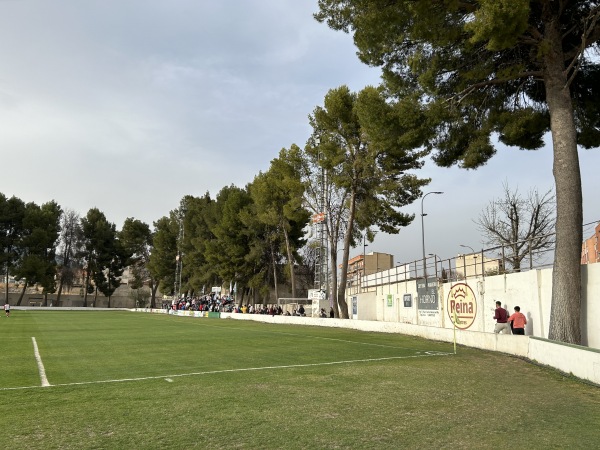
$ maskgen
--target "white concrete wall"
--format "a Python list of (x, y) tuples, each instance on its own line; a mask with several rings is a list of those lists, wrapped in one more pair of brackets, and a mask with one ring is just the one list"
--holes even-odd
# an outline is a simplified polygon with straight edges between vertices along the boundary
[(584, 287), (582, 290), (582, 344), (594, 348), (600, 349), (600, 263), (582, 266), (582, 283)]
[[(377, 313), (376, 300), (375, 293), (370, 293), (357, 298), (357, 316), (365, 320), (377, 320)], [(351, 301), (349, 302), (350, 313), (352, 313), (352, 306)]]
[(528, 358), (539, 363), (556, 368), (561, 371), (595, 383), (600, 385), (600, 352), (583, 347), (564, 344), (558, 344), (553, 341), (533, 338), (529, 340), (529, 347)]
[(482, 301), (482, 312), (484, 312), (484, 326), (478, 331), (493, 331), (495, 324), (493, 317), (496, 301), (501, 301), (503, 306), (511, 315), (514, 311), (514, 306), (520, 306), (522, 312), (527, 318), (526, 335), (547, 336), (547, 324), (549, 320), (549, 308), (544, 309), (538, 286), (538, 278), (540, 274), (538, 269), (526, 272), (488, 277), (479, 280), (484, 289), (484, 294), (479, 294), (478, 301)]
[[(496, 301), (501, 301), (502, 305), (512, 314), (515, 306), (520, 306), (522, 312), (527, 318), (526, 335), (544, 338), (548, 336), (551, 308), (552, 282), (552, 269), (548, 268), (517, 273), (468, 279), (463, 282), (469, 286), (474, 293), (477, 305), (477, 312), (474, 320), (468, 331), (492, 333), (495, 323), (493, 317)], [(425, 326), (452, 329), (453, 325), (446, 308), (447, 297), (454, 283), (440, 284), (438, 291), (439, 306), (437, 311), (418, 311), (417, 282), (413, 280), (395, 282), (394, 277), (379, 276), (379, 286), (371, 279), (373, 292), (358, 294), (358, 312), (357, 319), (404, 323)], [(600, 280), (600, 264), (582, 265), (582, 343), (593, 348), (600, 349)], [(403, 306), (403, 296), (406, 292), (412, 294), (413, 305), (410, 309)], [(393, 305), (388, 307), (387, 294), (393, 295)], [(392, 283), (381, 284), (382, 280), (392, 279)]]

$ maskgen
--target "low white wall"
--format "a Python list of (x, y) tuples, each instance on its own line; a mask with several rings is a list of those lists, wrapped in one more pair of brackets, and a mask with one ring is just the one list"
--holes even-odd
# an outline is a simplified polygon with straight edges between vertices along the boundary
[(47, 307), (15, 306), (11, 306), (11, 311), (16, 310), (42, 311), (58, 311), (56, 312), (65, 311), (137, 311), (136, 309), (126, 308), (115, 308), (93, 307)]
[(544, 339), (534, 338), (529, 339), (529, 351), (528, 358), (539, 363), (553, 367), (563, 372), (572, 374), (577, 377), (600, 384), (600, 351), (595, 350), (584, 347), (558, 343)]
[[(500, 352), (526, 358), (541, 364), (555, 368), (561, 371), (600, 385), (600, 351), (578, 346), (524, 336), (498, 334), (492, 333), (462, 330), (456, 330), (456, 344), (487, 350)], [(233, 313), (221, 313), (221, 318), (225, 319), (246, 320), (271, 323), (293, 324), (354, 329), (362, 331), (375, 332), (396, 333), (420, 337), (432, 340), (452, 343), (454, 339), (454, 329), (433, 327), (394, 322), (312, 318), (289, 316), (275, 316)]]
[[(550, 322), (552, 287), (552, 267), (518, 273), (472, 278), (459, 283), (440, 283), (437, 290), (438, 304), (437, 310), (418, 310), (418, 299), (417, 282), (412, 280), (381, 284), (391, 277), (382, 276), (378, 279), (380, 284), (371, 284), (368, 292), (357, 294), (357, 319), (404, 323), (450, 329), (454, 328), (449, 313), (449, 295), (453, 286), (462, 283), (467, 285), (474, 294), (476, 313), (472, 323), (466, 330), (476, 332), (493, 333), (495, 323), (493, 318), (496, 300), (512, 314), (515, 306), (519, 306), (527, 321), (525, 335), (547, 338)], [(600, 302), (594, 300), (600, 298), (600, 264), (582, 265), (581, 319), (582, 329), (582, 344), (600, 350)], [(403, 297), (406, 293), (413, 299), (410, 307), (404, 306)]]

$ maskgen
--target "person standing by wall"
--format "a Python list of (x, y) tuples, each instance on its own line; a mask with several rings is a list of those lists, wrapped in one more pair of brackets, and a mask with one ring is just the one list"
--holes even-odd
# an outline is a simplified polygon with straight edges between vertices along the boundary
[(504, 332), (506, 334), (510, 334), (510, 327), (508, 323), (508, 313), (506, 309), (502, 308), (500, 301), (496, 301), (496, 306), (494, 318), (496, 321), (494, 332), (497, 334)]
[(527, 322), (525, 315), (520, 312), (520, 307), (515, 305), (514, 310), (516, 312), (512, 314), (507, 320), (512, 323), (513, 334), (518, 335), (524, 335), (525, 331), (524, 329)]
[(4, 306), (5, 313), (6, 317), (9, 317), (10, 315), (10, 305), (7, 301)]

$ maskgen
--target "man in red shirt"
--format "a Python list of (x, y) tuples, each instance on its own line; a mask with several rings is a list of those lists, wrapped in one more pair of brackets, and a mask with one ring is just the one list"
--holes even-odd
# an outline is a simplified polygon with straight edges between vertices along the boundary
[(503, 332), (506, 334), (511, 334), (510, 327), (508, 323), (508, 313), (505, 309), (501, 307), (501, 302), (496, 300), (496, 306), (494, 318), (497, 322), (495, 326), (494, 332), (497, 334)]
[(520, 311), (520, 306), (514, 306), (515, 313), (511, 315), (507, 320), (512, 323), (513, 334), (518, 335), (525, 335), (524, 328), (527, 322), (526, 318)]

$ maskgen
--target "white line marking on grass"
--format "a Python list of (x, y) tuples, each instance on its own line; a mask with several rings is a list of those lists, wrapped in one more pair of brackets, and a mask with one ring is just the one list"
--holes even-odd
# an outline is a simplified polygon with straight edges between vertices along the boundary
[(36, 360), (41, 381), (41, 387), (47, 387), (51, 386), (47, 379), (44, 366), (40, 355), (35, 337), (32, 337), (32, 339), (34, 350), (34, 355)]
[[(219, 370), (167, 375), (106, 380), (65, 383), (59, 383), (47, 386), (54, 387), (61, 387), (100, 384), (117, 383), (163, 379), (167, 380), (174, 378), (178, 378), (205, 375), (254, 371), (301, 368), (310, 367), (326, 366), (367, 362), (387, 361), (392, 360), (438, 356), (453, 356), (453, 353), (436, 352), (432, 352), (432, 354), (428, 354), (364, 359), (358, 360), (348, 360), (318, 363), (298, 364), (292, 365), (270, 366)], [(25, 386), (23, 387), (18, 387), (0, 388), (0, 391), (32, 389), (40, 388), (38, 386)]]

